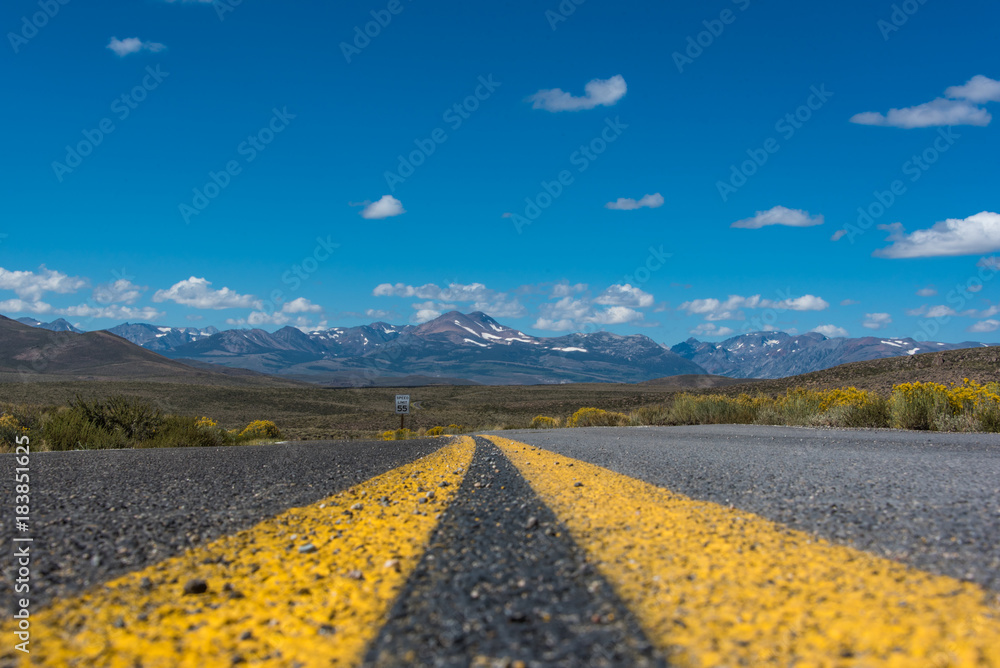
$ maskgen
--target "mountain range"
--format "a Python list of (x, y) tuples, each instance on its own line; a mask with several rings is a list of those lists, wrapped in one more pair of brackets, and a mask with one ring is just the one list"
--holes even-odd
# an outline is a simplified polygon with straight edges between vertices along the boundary
[(672, 347), (672, 351), (704, 368), (708, 373), (735, 378), (755, 378), (764, 379), (783, 378), (826, 369), (848, 363), (942, 351), (996, 345), (973, 342), (952, 344), (939, 342), (919, 342), (911, 338), (890, 338), (872, 337), (850, 338), (830, 338), (815, 332), (793, 335), (782, 332), (756, 332), (733, 337), (718, 343), (702, 342), (693, 338)]
[[(382, 322), (353, 327), (338, 327), (307, 332), (289, 326), (273, 332), (257, 329), (176, 328), (129, 322), (106, 331), (143, 349), (199, 369), (240, 369), (331, 386), (396, 386), (438, 384), (532, 384), (582, 382), (641, 382), (668, 376), (709, 374), (734, 378), (781, 378), (825, 369), (847, 363), (990, 345), (976, 342), (957, 343), (918, 342), (910, 338), (829, 338), (815, 332), (797, 335), (780, 332), (753, 332), (715, 343), (689, 339), (670, 348), (642, 335), (622, 336), (603, 331), (537, 338), (501, 324), (482, 312), (463, 314), (455, 310), (421, 325), (393, 325)], [(74, 327), (62, 319), (49, 324), (23, 317), (20, 322), (56, 332), (73, 332)]]
[[(421, 325), (394, 326), (382, 321), (363, 326), (305, 332), (289, 326), (270, 333), (261, 329), (185, 332), (162, 327), (150, 338), (151, 326), (126, 324), (108, 330), (146, 348), (157, 346), (157, 351), (168, 357), (236, 367), (334, 386), (443, 383), (526, 384), (577, 382), (636, 382), (662, 376), (705, 373), (701, 367), (642, 335), (623, 336), (605, 332), (537, 338), (501, 324), (481, 312), (466, 314), (453, 311)], [(179, 338), (188, 340), (171, 346)]]

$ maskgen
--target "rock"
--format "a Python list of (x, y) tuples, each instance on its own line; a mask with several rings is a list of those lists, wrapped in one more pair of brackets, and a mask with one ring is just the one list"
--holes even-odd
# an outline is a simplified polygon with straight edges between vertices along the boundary
[(307, 543), (302, 545), (298, 548), (299, 553), (303, 554), (307, 554), (316, 552), (318, 548), (317, 548), (311, 543)]
[(208, 585), (206, 581), (202, 579), (191, 579), (184, 585), (183, 592), (186, 595), (197, 595), (205, 593), (208, 591)]

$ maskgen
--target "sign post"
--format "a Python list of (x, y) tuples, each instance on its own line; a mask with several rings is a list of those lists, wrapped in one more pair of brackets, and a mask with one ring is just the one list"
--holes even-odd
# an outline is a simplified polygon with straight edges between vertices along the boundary
[(410, 395), (396, 395), (396, 400), (395, 402), (396, 408), (395, 412), (400, 416), (400, 429), (404, 429), (405, 416), (409, 414), (410, 410)]

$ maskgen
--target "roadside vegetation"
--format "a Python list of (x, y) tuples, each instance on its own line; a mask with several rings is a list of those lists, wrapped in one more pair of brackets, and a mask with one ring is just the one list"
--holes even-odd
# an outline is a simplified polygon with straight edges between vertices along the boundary
[[(626, 414), (591, 408), (581, 408), (565, 421), (566, 427), (725, 424), (743, 424), (838, 427), (843, 428), (889, 428), (937, 431), (1000, 432), (1000, 383), (981, 384), (965, 378), (962, 383), (946, 385), (932, 382), (915, 382), (896, 385), (887, 396), (868, 390), (849, 388), (826, 390), (791, 388), (779, 396), (742, 393), (737, 395), (680, 393), (669, 404), (644, 407)], [(558, 419), (538, 416), (531, 423), (530, 428), (544, 428), (559, 425)]]
[(177, 447), (193, 447), (254, 444), (272, 442), (281, 438), (281, 432), (272, 421), (256, 420), (242, 428), (226, 429), (208, 417), (191, 417), (165, 414), (148, 402), (123, 395), (115, 395), (102, 399), (86, 400), (78, 397), (67, 406), (43, 407), (27, 405), (0, 404), (0, 452), (10, 452), (19, 437), (28, 436), (32, 449), (56, 451), (90, 449)]
[[(239, 388), (188, 386), (164, 383), (130, 384), (120, 380), (110, 396), (97, 392), (107, 388), (99, 383), (51, 383), (0, 385), (0, 452), (10, 451), (16, 436), (29, 434), (33, 448), (45, 450), (254, 444), (280, 440), (372, 439), (399, 440), (486, 431), (588, 427), (717, 424), (744, 424), (912, 429), (936, 431), (1000, 432), (1000, 382), (980, 383), (959, 377), (955, 382), (919, 381), (863, 387), (817, 387), (789, 378), (783, 387), (770, 381), (711, 389), (666, 389), (651, 386), (591, 384), (548, 386), (433, 386), (403, 390), (417, 396), (423, 406), (407, 419), (406, 430), (386, 429), (399, 419), (393, 413), (395, 388)], [(266, 406), (271, 422), (258, 420), (261, 406)]]

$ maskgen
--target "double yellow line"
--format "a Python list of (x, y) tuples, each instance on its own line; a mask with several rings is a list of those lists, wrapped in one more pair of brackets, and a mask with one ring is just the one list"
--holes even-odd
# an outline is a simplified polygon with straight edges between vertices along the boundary
[[(1000, 613), (985, 591), (974, 585), (920, 571), (790, 529), (748, 513), (688, 498), (606, 469), (506, 439), (491, 437), (555, 514), (638, 620), (646, 636), (678, 666), (1000, 666)], [(309, 506), (288, 511), (246, 530), (100, 586), (77, 598), (56, 602), (33, 618), (33, 666), (230, 666), (239, 658), (253, 665), (358, 665), (385, 622), (386, 615), (425, 550), (440, 514), (456, 495), (476, 449), (473, 440), (464, 436), (434, 453)]]

